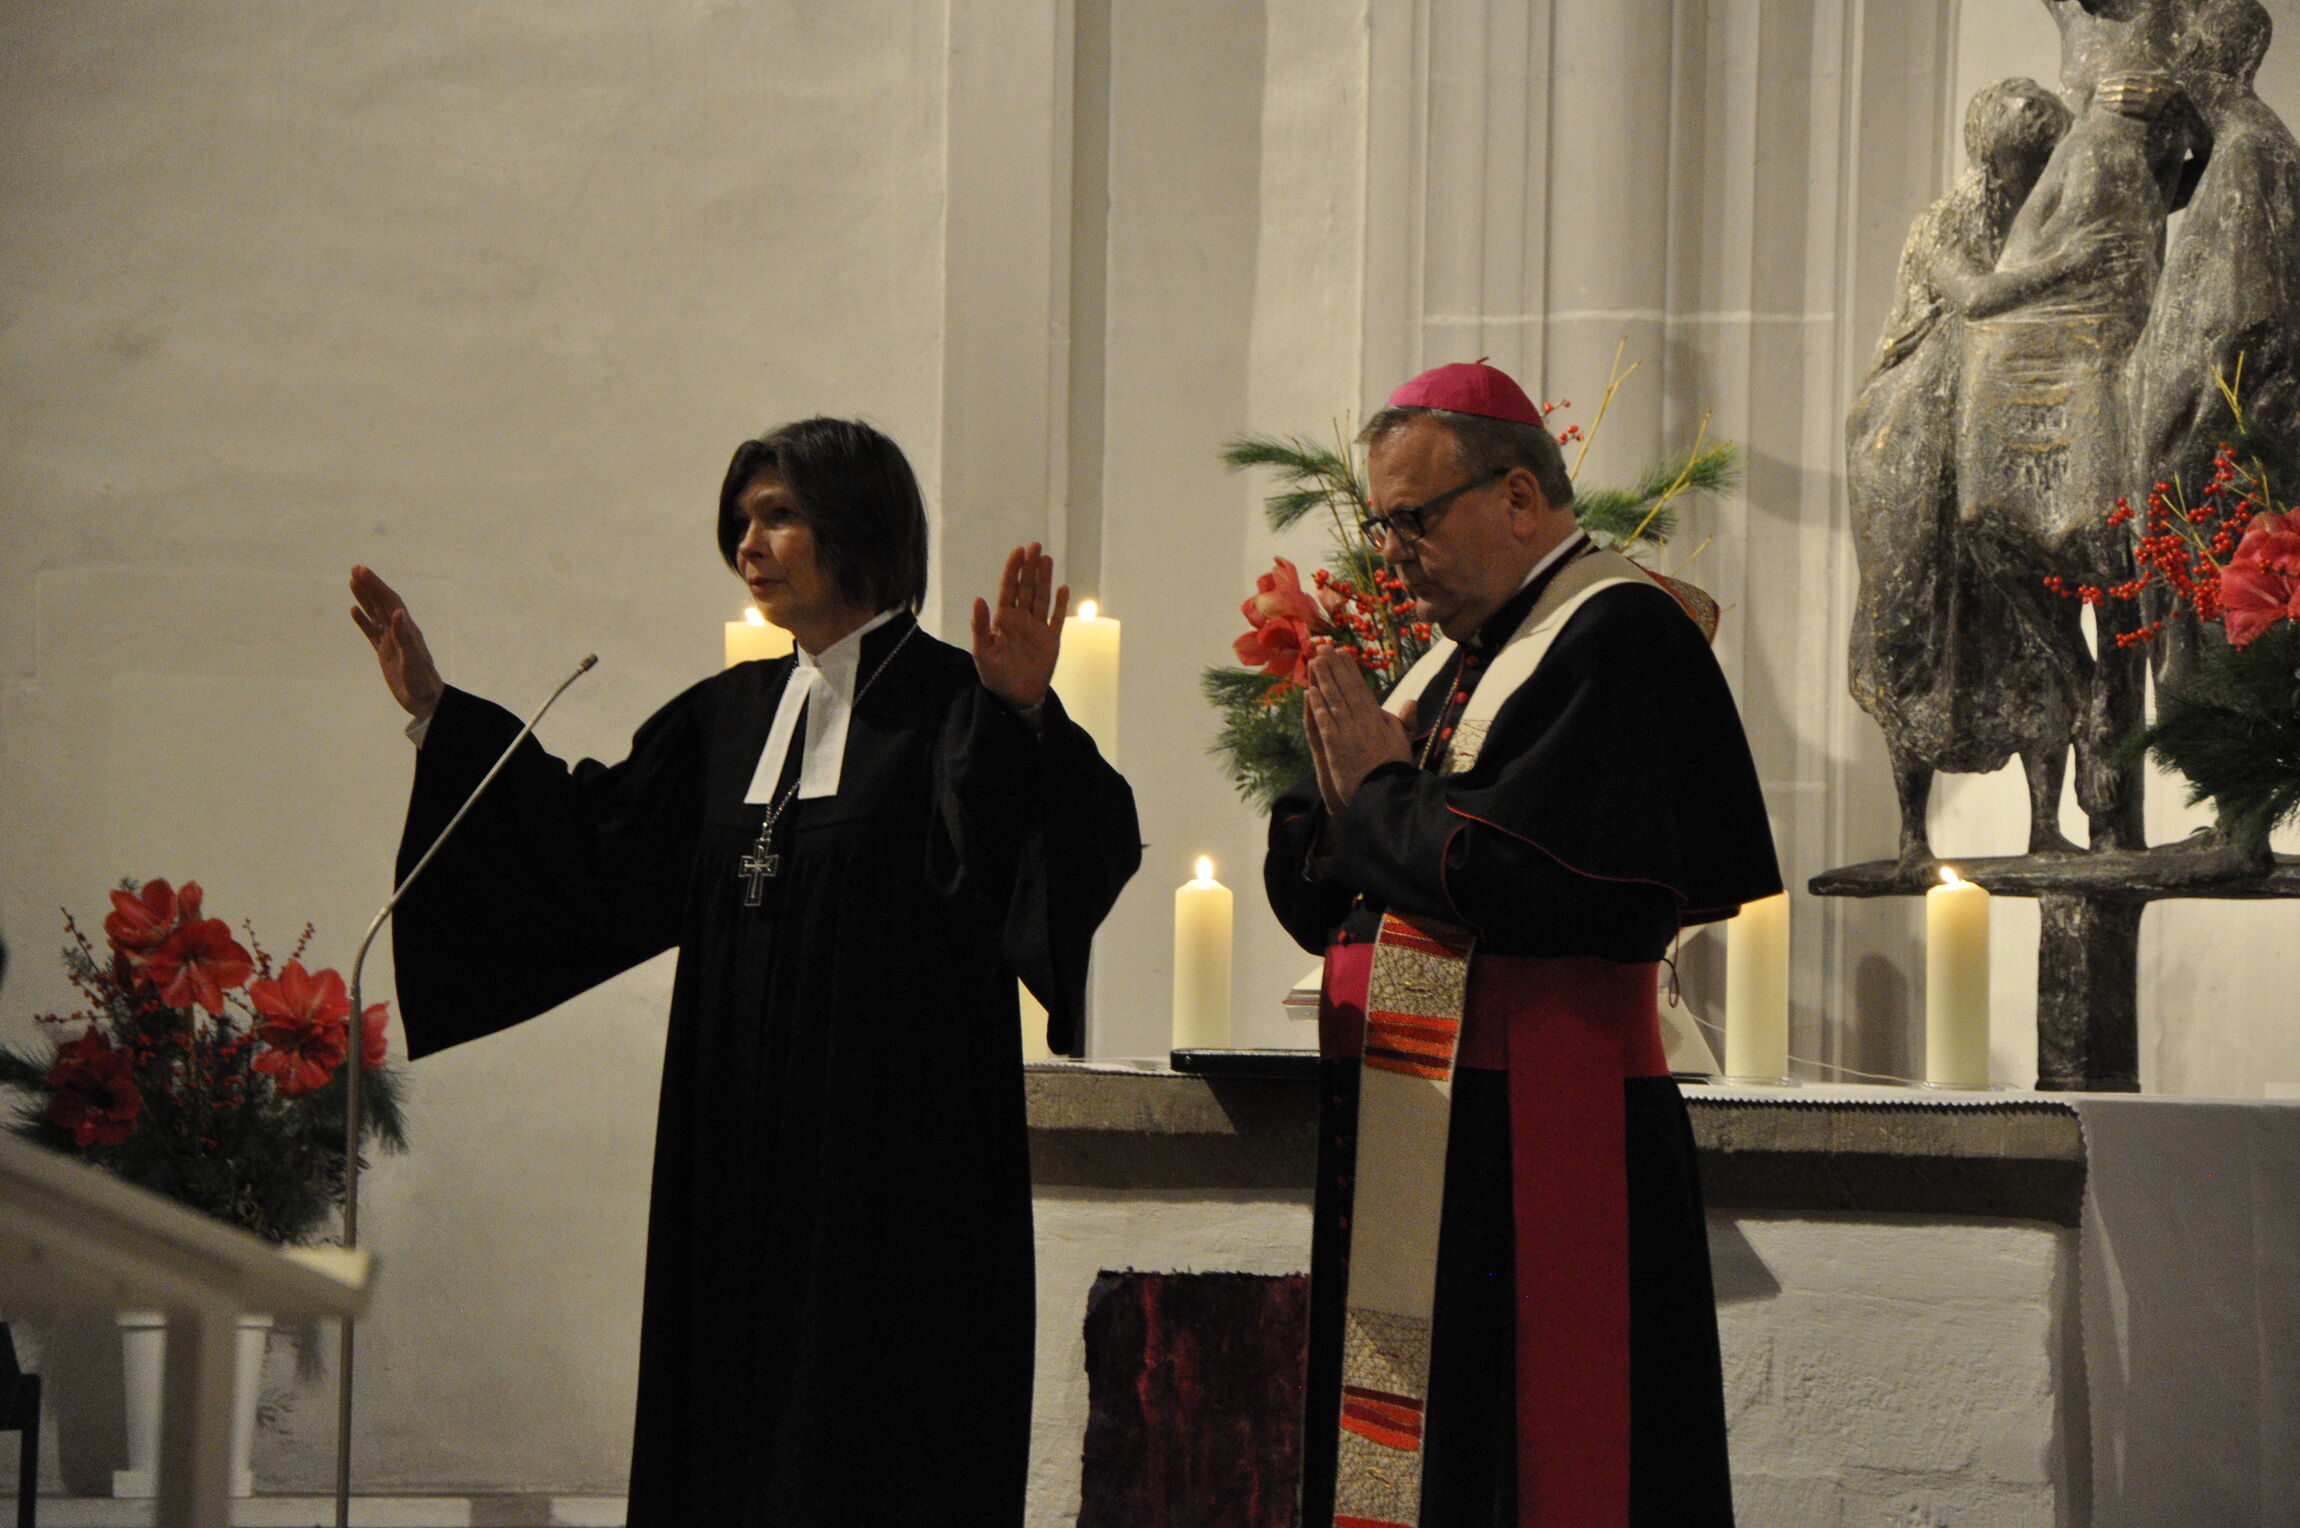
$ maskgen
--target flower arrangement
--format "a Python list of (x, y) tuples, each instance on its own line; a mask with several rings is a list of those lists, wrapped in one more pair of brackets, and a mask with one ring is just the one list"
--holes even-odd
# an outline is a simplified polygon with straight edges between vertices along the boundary
[[(39, 1023), (73, 1034), (40, 1055), (0, 1046), (0, 1080), (25, 1096), (7, 1129), (94, 1163), (131, 1181), (280, 1244), (310, 1243), (340, 1200), (345, 1144), (343, 1066), (350, 1042), (350, 1003), (340, 974), (302, 964), (313, 929), (307, 924), (285, 964), (277, 965), (252, 934), (244, 947), (223, 920), (205, 916), (201, 886), (158, 879), (112, 891), (102, 956), (67, 911), (64, 963), (85, 1007), (66, 1015), (39, 1015)], [(405, 1149), (399, 1075), (386, 1064), (385, 1004), (374, 1004), (360, 1016), (362, 1133), (393, 1151)]]
[(2105, 588), (2046, 578), (2047, 587), (2084, 603), (2136, 601), (2148, 620), (2116, 638), (2124, 646), (2153, 643), (2175, 624), (2192, 626), (2197, 648), (2192, 663), (2159, 667), (2156, 716), (2125, 744), (2129, 759), (2148, 754), (2189, 780), (2189, 803), (2212, 801), (2221, 833), (2249, 858), (2264, 858), (2271, 832), (2300, 813), (2300, 516), (2281, 489), (2291, 470), (2274, 444), (2250, 427), (2231, 380), (2217, 379), (2233, 421), (2232, 440), (2219, 446), (2210, 478), (2192, 505), (2178, 481), (2154, 483), (2140, 514), (2121, 498), (2108, 516), (2111, 525), (2135, 525), (2135, 578)]
[[(1415, 602), (1358, 526), (1370, 506), (1361, 459), (1339, 427), (1331, 447), (1296, 437), (1246, 435), (1225, 444), (1221, 459), (1233, 469), (1266, 468), (1279, 474), (1283, 487), (1264, 501), (1268, 525), (1280, 534), (1322, 510), (1329, 518), (1331, 551), (1305, 589), (1296, 563), (1277, 557), (1240, 608), (1250, 629), (1232, 644), (1236, 666), (1208, 667), (1201, 689), (1222, 722), (1212, 750), (1247, 803), (1264, 810), (1283, 790), (1312, 774), (1311, 758), (1296, 694), (1305, 681), (1307, 659), (1325, 642), (1355, 659), (1369, 686), (1385, 695), (1429, 648), (1437, 634), (1415, 616)], [(1728, 492), (1738, 480), (1738, 450), (1732, 443), (1705, 443), (1705, 424), (1690, 449), (1653, 467), (1628, 488), (1577, 490), (1574, 507), (1583, 528), (1597, 541), (1637, 558), (1663, 546), (1678, 528), (1678, 502), (1687, 492)], [(1574, 424), (1553, 432), (1561, 445), (1579, 445), (1571, 466), (1574, 476), (1614, 395), (1636, 366), (1620, 369), (1618, 361), (1589, 432)], [(1690, 584), (1661, 579), (1713, 632), (1717, 607)], [(1545, 418), (1572, 405), (1562, 400), (1538, 405)]]

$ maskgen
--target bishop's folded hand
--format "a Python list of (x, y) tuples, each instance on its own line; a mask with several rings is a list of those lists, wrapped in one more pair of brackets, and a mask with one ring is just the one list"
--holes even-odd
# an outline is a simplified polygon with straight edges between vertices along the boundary
[(349, 586), (357, 603), (349, 614), (375, 650), (384, 679), (395, 700), (416, 720), (428, 720), (437, 707), (445, 688), (441, 674), (402, 598), (368, 567), (353, 565)]
[(1412, 760), (1407, 720), (1387, 713), (1375, 700), (1355, 659), (1335, 652), (1329, 645), (1309, 658), (1304, 718), (1318, 772), (1321, 793), (1331, 814), (1344, 810), (1367, 775), (1384, 763)]
[(972, 621), (973, 655), (981, 683), (1012, 710), (1033, 714), (1050, 689), (1069, 600), (1068, 586), (1053, 586), (1053, 561), (1037, 542), (1011, 550), (1001, 577), (995, 609), (979, 596), (974, 602)]

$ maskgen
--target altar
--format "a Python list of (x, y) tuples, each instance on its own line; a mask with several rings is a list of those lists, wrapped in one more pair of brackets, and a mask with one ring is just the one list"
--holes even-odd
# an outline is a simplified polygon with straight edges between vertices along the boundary
[[(1786, 1089), (1687, 1084), (1710, 1216), (1737, 1506), (1745, 1522), (1784, 1525), (1893, 1520), (2121, 1525), (2287, 1521), (2300, 1511), (2300, 1200), (2286, 1190), (2300, 1166), (2300, 1103), (1815, 1085)], [(1113, 1066), (1045, 1064), (1028, 1074), (1040, 1247), (1040, 1372), (1031, 1522), (1064, 1522), (1092, 1494), (1077, 1452), (1091, 1401), (1078, 1325), (1088, 1290), (1104, 1269), (1295, 1274), (1306, 1266), (1315, 1100), (1304, 1082), (1205, 1078)], [(1080, 1527), (1132, 1521), (1089, 1499)]]

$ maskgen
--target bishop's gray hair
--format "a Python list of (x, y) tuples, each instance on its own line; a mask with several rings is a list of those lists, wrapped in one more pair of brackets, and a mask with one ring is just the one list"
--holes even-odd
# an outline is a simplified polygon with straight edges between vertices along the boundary
[(1431, 416), (1446, 428), (1452, 438), (1456, 462), (1470, 479), (1498, 474), (1521, 465), (1531, 471), (1544, 499), (1553, 508), (1568, 508), (1574, 501), (1574, 487), (1555, 438), (1541, 425), (1439, 409), (1390, 406), (1373, 415), (1358, 439), (1370, 448), (1406, 426), (1414, 417)]

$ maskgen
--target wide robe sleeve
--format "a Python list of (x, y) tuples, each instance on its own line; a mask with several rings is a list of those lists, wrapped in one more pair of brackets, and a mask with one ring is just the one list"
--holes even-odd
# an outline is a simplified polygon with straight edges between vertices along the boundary
[[(668, 704), (638, 731), (626, 761), (610, 766), (586, 759), (571, 769), (528, 738), (399, 906), (393, 933), (398, 995), (414, 1058), (492, 1033), (541, 1013), (675, 944), (699, 824), (706, 689), (699, 684)], [(450, 687), (423, 737), (395, 874), (404, 879), (520, 728), (517, 717), (491, 703)]]
[(1264, 888), (1275, 917), (1297, 943), (1314, 953), (1323, 951), (1333, 930), (1345, 919), (1356, 899), (1356, 889), (1333, 877), (1330, 864), (1321, 858), (1320, 847), (1329, 822), (1314, 778), (1297, 783), (1273, 802), (1264, 867)]
[(978, 896), (999, 927), (1001, 955), (1048, 1011), (1048, 1045), (1057, 1055), (1074, 1053), (1082, 1028), (1092, 936), (1139, 865), (1142, 847), (1132, 789), (1050, 692), (1037, 736), (988, 691), (975, 684), (954, 705), (942, 749), (938, 839), (930, 872), (950, 894)]
[(1731, 695), (1699, 631), (1660, 589), (1625, 587), (1593, 596), (1560, 633), (1544, 662), (1499, 711), (1476, 766), (1460, 776), (1440, 777), (1401, 762), (1371, 772), (1340, 816), (1329, 819), (1313, 793), (1289, 795), (1273, 818), (1268, 876), (1280, 918), (1307, 947), (1317, 948), (1311, 928), (1354, 892), (1379, 905), (1465, 925), (1495, 952), (1651, 959), (1678, 926), (1727, 916), (1743, 902), (1781, 889), (1762, 797)]

